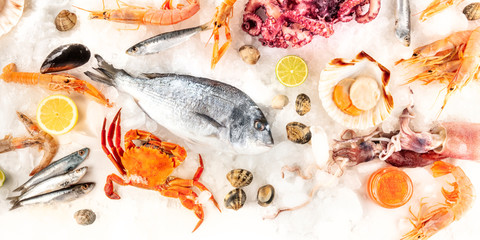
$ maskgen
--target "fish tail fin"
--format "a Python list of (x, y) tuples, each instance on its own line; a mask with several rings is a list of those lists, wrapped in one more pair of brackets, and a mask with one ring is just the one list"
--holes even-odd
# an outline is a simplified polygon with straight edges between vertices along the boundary
[(23, 184), (12, 191), (16, 192), (21, 191), (25, 191), (26, 190), (24, 186), (26, 184)]
[(13, 203), (13, 206), (9, 209), (10, 211), (23, 206), (21, 204), (18, 200), (17, 202)]
[(107, 85), (112, 86), (116, 86), (115, 78), (116, 74), (120, 72), (130, 76), (128, 73), (121, 69), (117, 69), (113, 67), (114, 66), (110, 64), (105, 61), (100, 55), (96, 54), (95, 53), (95, 57), (97, 60), (98, 64), (98, 68), (92, 68), (99, 73), (101, 74), (99, 75), (88, 71), (84, 74), (94, 81), (100, 82)]
[(15, 204), (13, 203), (17, 202), (20, 196), (21, 195), (17, 196), (7, 197), (6, 200), (10, 200), (10, 203)]

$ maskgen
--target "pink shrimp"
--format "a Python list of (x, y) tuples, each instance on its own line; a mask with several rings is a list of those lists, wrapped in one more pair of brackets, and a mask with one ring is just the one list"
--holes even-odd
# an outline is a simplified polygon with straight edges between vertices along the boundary
[(466, 175), (461, 168), (442, 161), (436, 161), (431, 168), (432, 174), (435, 178), (449, 174), (452, 174), (455, 179), (455, 182), (449, 184), (455, 188), (451, 191), (448, 191), (443, 188), (442, 193), (445, 198), (445, 203), (437, 205), (438, 207), (431, 211), (430, 210), (435, 206), (426, 207), (424, 203), (421, 203), (419, 212), (416, 217), (412, 212), (413, 218), (410, 220), (414, 227), (415, 228), (403, 236), (402, 240), (410, 240), (427, 239), (454, 221), (459, 219), (470, 209), (475, 197), (474, 189), (470, 180)]
[(95, 11), (87, 10), (77, 7), (78, 8), (90, 12), (89, 19), (103, 19), (109, 21), (132, 24), (143, 25), (169, 25), (178, 23), (191, 17), (199, 11), (200, 5), (198, 0), (186, 0), (189, 4), (185, 6), (179, 3), (176, 7), (173, 7), (172, 0), (166, 0), (160, 9), (156, 9), (151, 7), (142, 7), (130, 5), (117, 0), (118, 9), (105, 9), (105, 5), (102, 11)]
[(457, 5), (464, 1), (462, 0), (434, 0), (426, 9), (421, 12), (420, 19), (422, 22), (426, 20), (436, 14), (451, 6), (456, 3)]

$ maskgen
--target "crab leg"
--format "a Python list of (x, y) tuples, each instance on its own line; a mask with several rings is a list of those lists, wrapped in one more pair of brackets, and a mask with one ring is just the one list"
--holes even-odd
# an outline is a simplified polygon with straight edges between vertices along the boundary
[(200, 154), (199, 155), (199, 161), (200, 165), (197, 169), (197, 170), (193, 178), (194, 181), (198, 181), (201, 176), (203, 172), (204, 168), (203, 160)]
[(128, 185), (123, 179), (115, 174), (109, 174), (111, 175), (107, 176), (106, 183), (104, 187), (104, 190), (107, 197), (111, 199), (120, 199), (120, 197), (114, 190), (113, 186), (113, 182), (123, 186)]
[(114, 153), (112, 154), (108, 149), (106, 143), (106, 132), (105, 127), (106, 123), (106, 119), (105, 117), (104, 121), (101, 134), (101, 143), (103, 151), (105, 152), (107, 156), (111, 161), (117, 169), (122, 175), (125, 175), (126, 173), (125, 169), (122, 163), (121, 162), (120, 158), (117, 154), (117, 156), (113, 155), (117, 152), (113, 151)]
[(211, 195), (210, 199), (219, 211), (221, 212), (221, 211), (217, 202), (214, 198), (212, 193), (201, 183), (197, 181), (188, 179), (184, 179), (176, 178), (166, 183), (169, 185), (168, 189), (172, 188), (173, 187), (196, 187), (202, 191), (208, 191)]
[(159, 192), (165, 197), (178, 198), (184, 207), (190, 210), (194, 211), (195, 215), (199, 218), (199, 220), (197, 224), (192, 232), (193, 232), (203, 223), (204, 217), (204, 212), (201, 204), (196, 203), (197, 201), (198, 195), (190, 189), (183, 187), (172, 187), (170, 188)]

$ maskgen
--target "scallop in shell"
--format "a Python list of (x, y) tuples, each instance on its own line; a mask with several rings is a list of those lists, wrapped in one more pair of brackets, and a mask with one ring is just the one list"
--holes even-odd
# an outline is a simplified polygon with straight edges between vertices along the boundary
[(229, 172), (226, 177), (233, 187), (239, 188), (240, 187), (244, 187), (248, 185), (252, 182), (253, 178), (253, 174), (249, 171), (244, 169), (234, 169)]
[[(390, 93), (388, 86), (390, 78), (390, 71), (366, 53), (362, 51), (353, 60), (347, 60), (339, 58), (334, 59), (329, 62), (324, 70), (321, 72), (319, 84), (319, 95), (323, 106), (329, 115), (336, 121), (348, 128), (355, 129), (364, 129), (372, 127), (384, 121), (392, 112), (394, 105), (393, 99)], [(380, 93), (377, 101), (371, 109), (358, 112), (358, 114), (349, 114), (339, 108), (333, 98), (334, 90), (338, 84), (342, 85), (342, 80), (351, 78), (355, 79), (361, 77), (370, 77), (377, 81)]]
[(237, 210), (241, 208), (244, 204), (246, 200), (246, 196), (245, 192), (241, 189), (240, 188), (236, 188), (228, 193), (225, 197), (224, 202), (225, 207), (230, 209)]
[(1, 36), (9, 32), (19, 21), (21, 16), (22, 16), (24, 8), (24, 0), (0, 0), (0, 36)]

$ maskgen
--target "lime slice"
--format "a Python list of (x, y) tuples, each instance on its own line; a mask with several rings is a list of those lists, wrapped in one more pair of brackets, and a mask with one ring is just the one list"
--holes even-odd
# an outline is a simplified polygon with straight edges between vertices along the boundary
[(1, 169), (0, 170), (0, 187), (2, 187), (5, 180), (5, 175)]
[(279, 60), (276, 66), (275, 70), (277, 79), (284, 85), (288, 87), (293, 87), (301, 85), (306, 79), (308, 74), (308, 70), (307, 66), (305, 62), (302, 58), (293, 55), (289, 55), (284, 57)]

